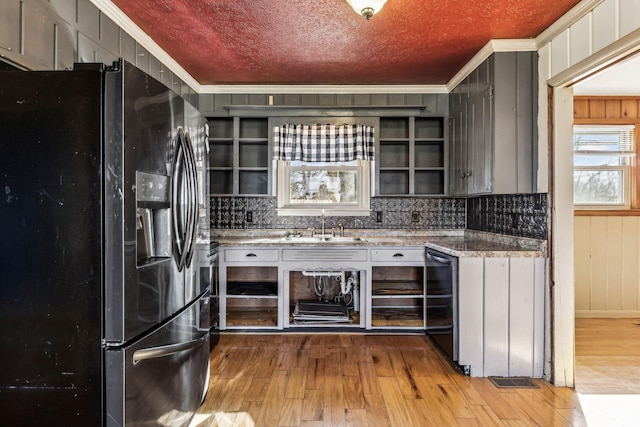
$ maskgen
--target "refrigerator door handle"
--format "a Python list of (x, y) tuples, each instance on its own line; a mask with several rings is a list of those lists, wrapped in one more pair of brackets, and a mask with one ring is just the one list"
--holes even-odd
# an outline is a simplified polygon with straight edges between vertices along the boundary
[(189, 183), (190, 181), (190, 207), (189, 224), (187, 228), (187, 232), (189, 241), (186, 251), (186, 266), (189, 267), (193, 256), (195, 252), (197, 232), (198, 208), (198, 189), (197, 166), (195, 158), (195, 153), (189, 133), (185, 133), (185, 149), (186, 157), (188, 160), (187, 164), (190, 166)]
[(208, 330), (204, 335), (196, 339), (181, 343), (147, 348), (135, 351), (132, 358), (134, 365), (142, 361), (163, 357), (190, 350), (204, 344), (208, 336)]
[[(176, 141), (175, 152), (172, 169), (172, 193), (173, 215), (173, 225), (175, 237), (176, 261), (178, 265), (178, 271), (182, 271), (185, 265), (188, 242), (188, 227), (189, 217), (185, 218), (185, 213), (182, 205), (183, 195), (183, 184), (187, 179), (187, 186), (186, 190), (188, 193), (189, 181), (188, 183), (189, 176), (186, 170), (188, 167), (183, 130), (179, 129), (176, 135)], [(187, 193), (187, 200), (190, 200), (190, 195)]]

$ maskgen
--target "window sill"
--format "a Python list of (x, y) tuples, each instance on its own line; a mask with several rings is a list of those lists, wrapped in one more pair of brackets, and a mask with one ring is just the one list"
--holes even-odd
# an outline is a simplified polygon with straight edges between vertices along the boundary
[(574, 210), (574, 216), (640, 216), (640, 209), (613, 209), (609, 210), (601, 209), (586, 210), (582, 209), (580, 210)]

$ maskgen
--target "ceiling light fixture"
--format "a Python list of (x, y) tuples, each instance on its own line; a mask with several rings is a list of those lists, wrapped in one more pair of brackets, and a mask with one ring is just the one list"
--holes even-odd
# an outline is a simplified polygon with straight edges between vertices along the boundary
[(376, 13), (380, 11), (387, 0), (346, 0), (347, 3), (353, 8), (356, 13), (360, 14), (368, 20)]

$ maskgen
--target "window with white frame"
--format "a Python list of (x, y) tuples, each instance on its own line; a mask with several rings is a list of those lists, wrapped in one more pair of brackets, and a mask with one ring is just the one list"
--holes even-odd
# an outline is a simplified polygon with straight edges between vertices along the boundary
[(286, 124), (274, 127), (274, 166), (277, 178), (277, 214), (282, 215), (315, 216), (319, 215), (366, 216), (370, 215), (370, 194), (372, 190), (370, 179), (374, 153), (374, 128), (361, 124)]
[(633, 160), (635, 155), (635, 125), (574, 125), (573, 132), (574, 184), (574, 204), (581, 209), (629, 209), (631, 202), (631, 177)]

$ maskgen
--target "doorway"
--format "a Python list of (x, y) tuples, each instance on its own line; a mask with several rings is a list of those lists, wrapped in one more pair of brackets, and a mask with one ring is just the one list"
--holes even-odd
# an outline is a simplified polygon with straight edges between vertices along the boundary
[[(553, 343), (553, 380), (556, 385), (574, 386), (578, 392), (585, 416), (590, 423), (605, 419), (621, 421), (617, 425), (636, 425), (625, 423), (624, 418), (637, 419), (640, 395), (628, 388), (626, 394), (620, 394), (621, 390), (609, 386), (629, 375), (622, 372), (617, 377), (613, 370), (607, 370), (606, 350), (612, 350), (611, 341), (603, 340), (597, 344), (603, 351), (602, 355), (593, 355), (592, 361), (597, 360), (607, 375), (603, 376), (602, 386), (609, 387), (608, 394), (603, 388), (586, 390), (580, 382), (583, 377), (581, 354), (584, 339), (596, 335), (610, 339), (618, 339), (617, 345), (626, 340), (611, 333), (620, 325), (586, 325), (592, 329), (583, 330), (584, 321), (575, 318), (576, 291), (575, 282), (576, 261), (574, 251), (573, 160), (572, 144), (564, 142), (572, 139), (574, 90), (580, 94), (580, 82), (587, 82), (587, 78), (607, 68), (613, 69), (615, 64), (638, 51), (640, 46), (640, 34), (626, 39), (625, 49), (620, 46), (602, 51), (548, 80), (550, 98), (549, 113), (550, 139), (550, 183), (549, 188), (550, 206), (550, 242), (553, 333), (552, 337)], [(630, 324), (635, 319), (626, 319)]]
[[(575, 210), (574, 241), (576, 323), (575, 327), (576, 345), (575, 385), (577, 391), (592, 394), (640, 394), (640, 373), (636, 374), (634, 361), (640, 356), (640, 349), (636, 344), (640, 335), (640, 310), (640, 272), (637, 267), (640, 254), (640, 217), (628, 209), (597, 209), (598, 206), (580, 210), (579, 205)], [(636, 76), (640, 74), (640, 53), (623, 59), (574, 85), (574, 124), (590, 130), (602, 131), (602, 126), (634, 134), (628, 151), (637, 152), (638, 138), (640, 131), (640, 116), (637, 111), (640, 100), (640, 84)], [(619, 165), (614, 176), (629, 175), (628, 179), (616, 181), (606, 180), (607, 188), (620, 188), (622, 196), (627, 189), (632, 208), (639, 208), (638, 187), (637, 154), (609, 154), (608, 159), (593, 155), (586, 157), (590, 164), (599, 164), (605, 161)], [(597, 190), (604, 191), (602, 184)]]

